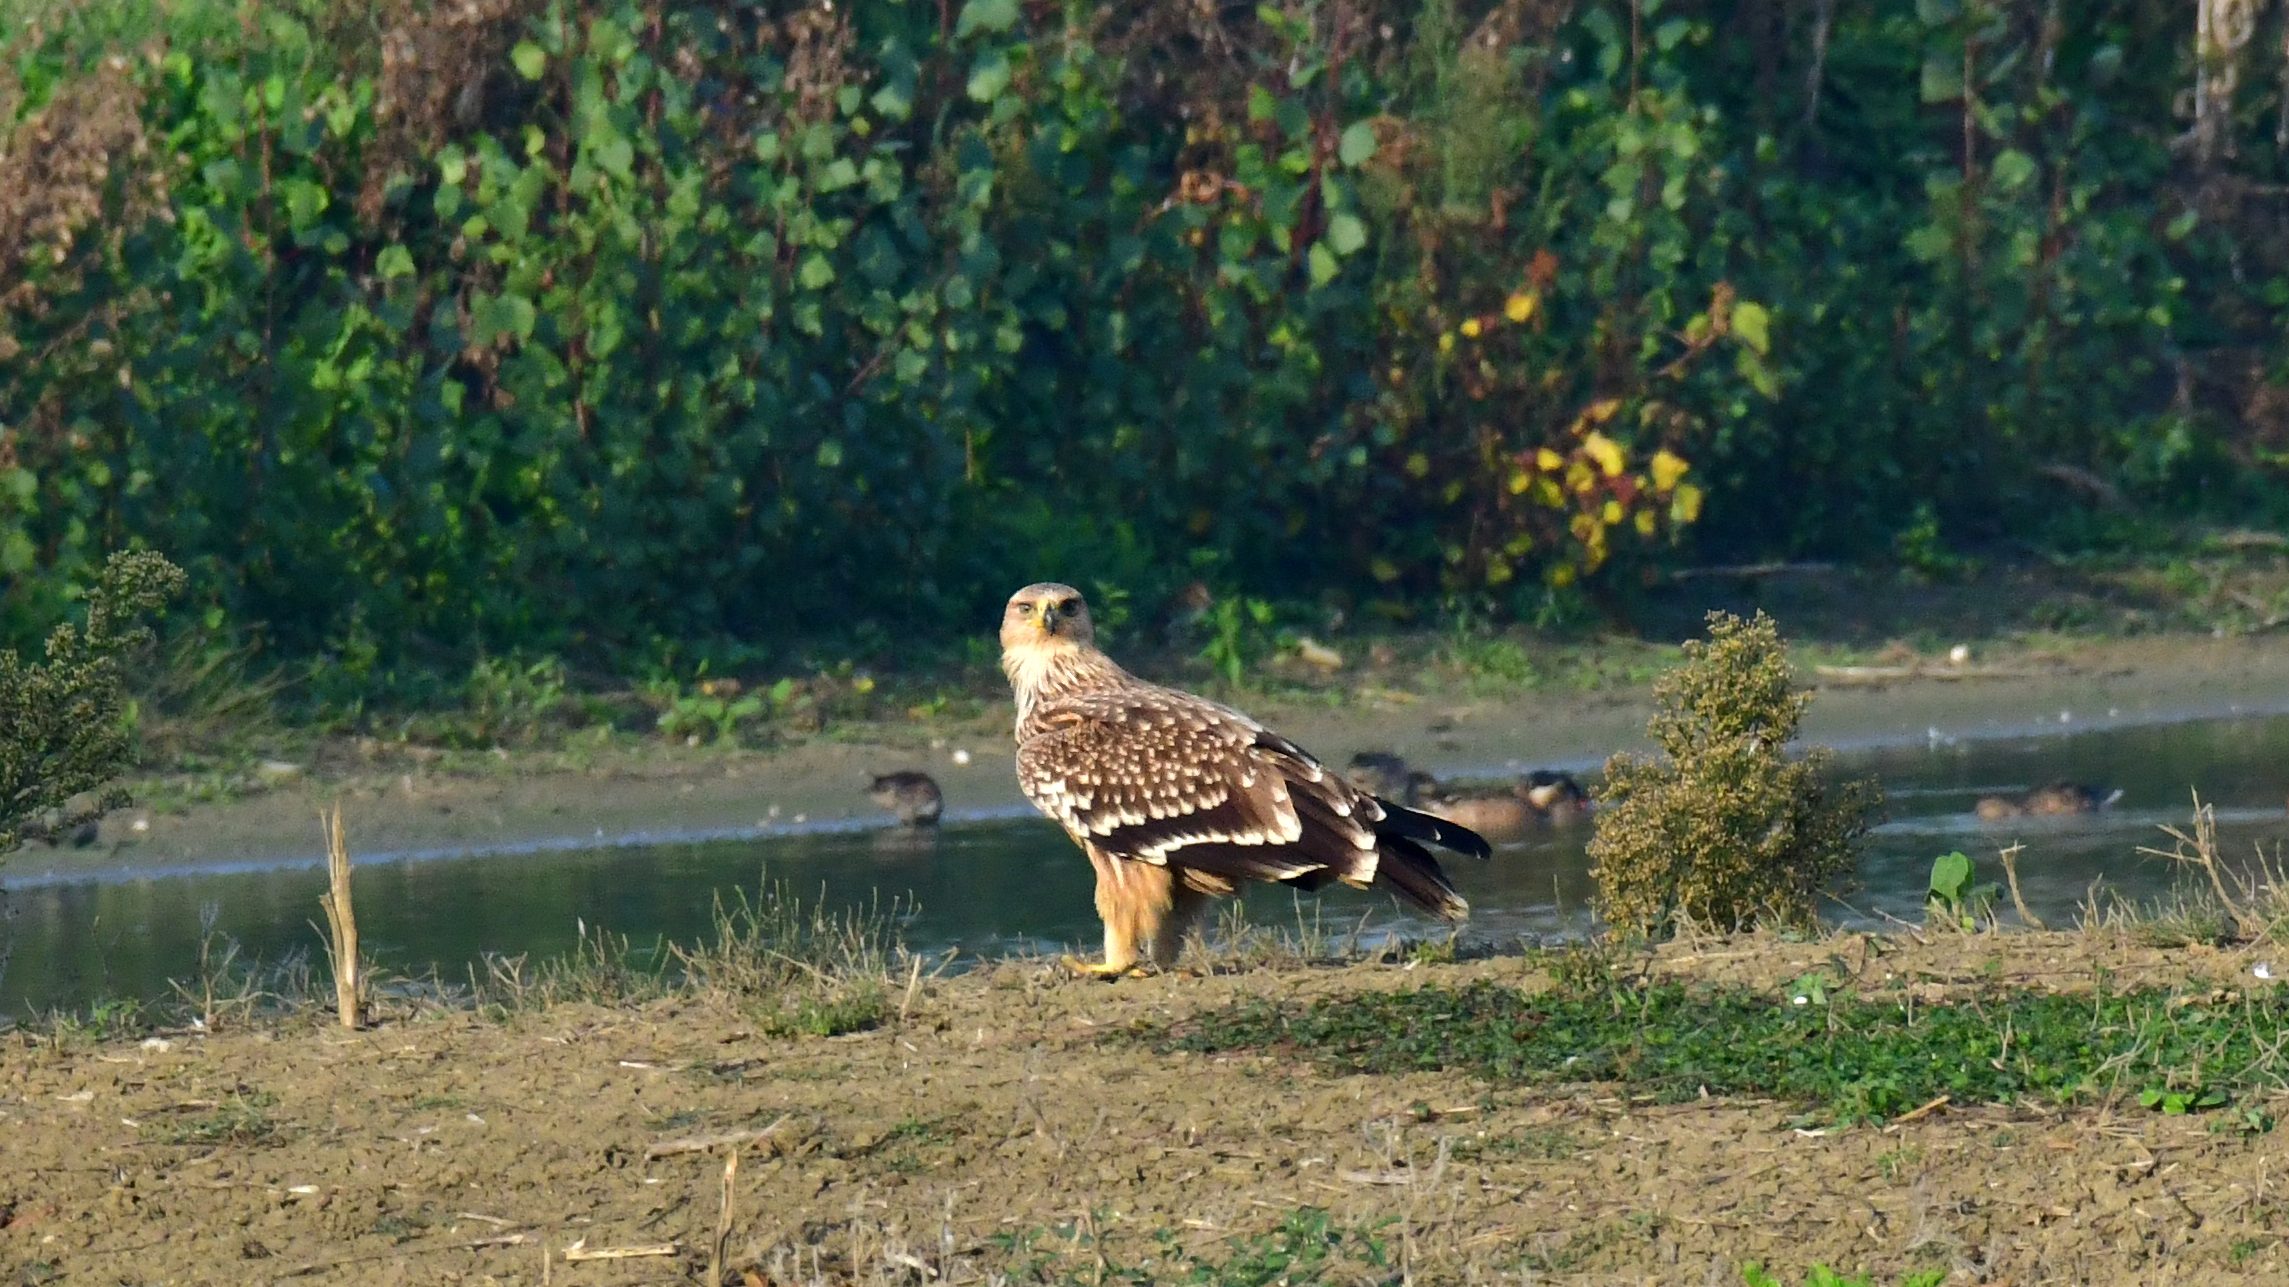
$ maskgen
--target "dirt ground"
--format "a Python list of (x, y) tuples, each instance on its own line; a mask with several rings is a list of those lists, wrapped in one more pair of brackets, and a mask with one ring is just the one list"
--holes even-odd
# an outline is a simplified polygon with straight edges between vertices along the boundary
[[(725, 1148), (647, 1156), (665, 1141), (770, 1127), (738, 1150), (726, 1282), (990, 1282), (1028, 1245), (1081, 1266), (1137, 1266), (1174, 1242), (1207, 1259), (1312, 1207), (1350, 1228), (1375, 1227), (1418, 1282), (1735, 1282), (1748, 1260), (1794, 1275), (1816, 1261), (1890, 1281), (1912, 1268), (1949, 1269), (1951, 1283), (2282, 1282), (2289, 1273), (2278, 1135), (2244, 1136), (2136, 1108), (1939, 1110), (1892, 1127), (1806, 1130), (1789, 1104), (1729, 1099), (1657, 1107), (1590, 1086), (1566, 1092), (1490, 1086), (1458, 1075), (1333, 1076), (1276, 1056), (1165, 1055), (1109, 1034), (1249, 996), (1308, 997), (1488, 977), (1544, 986), (1540, 964), (1515, 958), (1447, 965), (1274, 969), (1096, 985), (1030, 962), (915, 983), (891, 1023), (842, 1038), (764, 1038), (732, 1011), (689, 1001), (622, 1011), (568, 1005), (499, 1022), (451, 1014), (348, 1033), (307, 1023), (94, 1045), (0, 1038), (0, 1265), (34, 1283), (621, 1283), (702, 1281), (723, 1205)], [(2260, 955), (2144, 947), (2108, 934), (1723, 942), (1668, 953), (1663, 970), (1770, 987), (1826, 962), (1871, 988), (2088, 987), (2093, 980), (2246, 979)], [(671, 1251), (621, 1260), (579, 1257), (627, 1247)]]

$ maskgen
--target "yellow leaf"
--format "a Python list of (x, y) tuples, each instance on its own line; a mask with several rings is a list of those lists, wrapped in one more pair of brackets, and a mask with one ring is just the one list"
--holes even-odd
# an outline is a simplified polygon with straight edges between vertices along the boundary
[(1669, 491), (1690, 468), (1690, 464), (1665, 448), (1655, 454), (1651, 462), (1651, 473), (1655, 488), (1663, 493)]
[(1649, 509), (1637, 511), (1634, 520), (1634, 524), (1639, 534), (1649, 539), (1655, 535), (1657, 527), (1657, 519), (1655, 513)]
[(1481, 334), (1482, 328), (1481, 322), (1476, 317), (1463, 321), (1460, 325), (1460, 331), (1466, 337), (1475, 339)]
[(1703, 495), (1700, 489), (1687, 483), (1677, 489), (1672, 502), (1671, 513), (1673, 520), (1680, 524), (1689, 524), (1697, 520), (1702, 508)]
[(1489, 565), (1486, 576), (1488, 586), (1497, 586), (1505, 583), (1513, 577), (1514, 573), (1510, 565), (1503, 562), (1496, 562)]
[(1563, 564), (1550, 568), (1546, 578), (1551, 587), (1562, 588), (1573, 583), (1576, 578), (1576, 571), (1572, 566)]
[(1508, 481), (1508, 489), (1512, 495), (1524, 493), (1534, 480), (1531, 475), (1523, 471), (1513, 472)]
[(854, 691), (862, 695), (872, 692), (876, 685), (872, 677), (867, 675), (860, 675), (855, 677), (852, 684)]
[(1389, 560), (1378, 557), (1370, 561), (1370, 573), (1377, 581), (1387, 583), (1397, 580), (1400, 575), (1399, 569)]
[(1441, 353), (1451, 352), (1455, 343), (1455, 335), (1451, 332), (1441, 333), (1438, 342), (1438, 348)]
[(1536, 478), (1532, 491), (1533, 499), (1547, 508), (1561, 508), (1564, 503), (1564, 494), (1557, 482), (1547, 477)]
[(1621, 448), (1612, 440), (1597, 432), (1592, 432), (1586, 436), (1582, 444), (1584, 451), (1588, 453), (1607, 477), (1619, 476), (1625, 469), (1625, 459)]
[(1608, 500), (1604, 505), (1600, 513), (1600, 519), (1604, 524), (1611, 525), (1619, 524), (1624, 516), (1624, 508), (1618, 500)]
[(1539, 448), (1535, 457), (1536, 466), (1545, 471), (1557, 471), (1564, 463), (1564, 457), (1555, 451), (1547, 447)]
[(1588, 544), (1601, 531), (1595, 518), (1587, 514), (1576, 513), (1569, 522), (1569, 530), (1576, 540)]
[(1404, 471), (1412, 478), (1420, 479), (1428, 475), (1430, 464), (1425, 453), (1417, 452), (1409, 455), (1404, 464)]
[(1586, 461), (1576, 460), (1569, 465), (1566, 471), (1565, 480), (1568, 487), (1575, 492), (1586, 492), (1595, 486), (1596, 472)]
[(1606, 398), (1592, 403), (1583, 412), (1584, 421), (1591, 424), (1601, 424), (1611, 419), (1620, 409), (1621, 404), (1618, 399)]
[(1530, 292), (1520, 291), (1509, 296), (1505, 303), (1504, 314), (1512, 323), (1524, 323), (1532, 317), (1537, 308), (1537, 297)]

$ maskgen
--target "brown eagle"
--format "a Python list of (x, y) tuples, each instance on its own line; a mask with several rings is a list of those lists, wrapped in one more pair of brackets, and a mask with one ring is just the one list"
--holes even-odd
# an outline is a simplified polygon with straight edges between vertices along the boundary
[(1016, 699), (1017, 775), (1027, 798), (1083, 847), (1096, 873), (1096, 907), (1104, 924), (1105, 960), (1095, 965), (1067, 962), (1086, 973), (1110, 976), (1173, 963), (1183, 939), (1213, 897), (1232, 895), (1241, 881), (1278, 881), (1310, 891), (1333, 879), (1358, 888), (1381, 887), (1443, 920), (1460, 921), (1469, 909), (1424, 844), (1487, 858), (1487, 840), (1464, 827), (1362, 792), (1307, 752), (1239, 711), (1194, 695), (1138, 680), (1097, 649), (1087, 606), (1078, 590), (1043, 582), (1019, 590), (1008, 602), (1000, 632), (1002, 662)]

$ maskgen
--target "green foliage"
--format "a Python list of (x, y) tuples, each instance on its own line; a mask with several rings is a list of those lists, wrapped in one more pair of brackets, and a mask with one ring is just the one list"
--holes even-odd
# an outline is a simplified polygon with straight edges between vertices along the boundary
[(2195, 174), (2171, 152), (2190, 63), (2182, 5), (2102, 0), (2060, 16), (1995, 1), (1780, 12), (1745, 29), (1726, 4), (1238, 6), (963, 3), (955, 14), (895, 0), (736, 12), (685, 0), (333, 5), (310, 0), (33, 0), (0, 43), (0, 640), (29, 645), (108, 550), (137, 537), (185, 560), (208, 607), (285, 658), (315, 658), (320, 699), (460, 676), (477, 657), (552, 657), (639, 674), (663, 641), (863, 645), (943, 631), (1050, 568), (1125, 586), (1147, 620), (1199, 575), (1236, 597), (1407, 611), (1438, 596), (1529, 619), (1569, 586), (1617, 595), (1651, 564), (1706, 553), (1890, 551), (1936, 575), (1954, 544), (2093, 531), (2090, 496), (2280, 517), (2279, 335), (2289, 304), (2289, 253), (2266, 205), (2215, 195), (2282, 181), (2274, 76), (2252, 68), (2221, 159)]
[(2289, 999), (2274, 991), (2245, 994), (2148, 990), (2088, 995), (2009, 991), (1935, 1004), (1906, 997), (1774, 997), (1740, 988), (1658, 983), (1528, 993), (1490, 983), (1389, 993), (1371, 992), (1302, 1004), (1258, 999), (1201, 1015), (1152, 1034), (1161, 1044), (1196, 1052), (1272, 1049), (1300, 1054), (1338, 1073), (1466, 1072), (1493, 1082), (1544, 1085), (1607, 1082), (1672, 1103), (1706, 1094), (1778, 1097), (1840, 1122), (1881, 1121), (1948, 1094), (1955, 1105), (2090, 1102), (2141, 1090), (2141, 1101), (2167, 1112), (2175, 1094), (2182, 1112), (2277, 1094), (2283, 1085), (2266, 1043), (2289, 1014)]
[(1224, 596), (1217, 599), (1204, 615), (1202, 624), (1208, 635), (1198, 655), (1229, 684), (1237, 685), (1246, 671), (1271, 653), (1274, 643), (1275, 612), (1270, 604), (1258, 599)]
[(123, 685), (125, 662), (153, 638), (146, 620), (183, 590), (184, 573), (158, 554), (138, 552), (114, 554), (88, 598), (85, 626), (59, 625), (47, 637), (43, 661), (27, 664), (14, 650), (0, 650), (0, 857), (31, 839), (51, 839), (128, 802), (123, 789), (106, 786), (133, 764), (134, 729)]
[(1967, 931), (1976, 929), (1980, 921), (1991, 913), (2001, 888), (1994, 882), (1977, 882), (1975, 862), (1959, 850), (1934, 859), (1928, 883), (1927, 907), (1934, 922)]
[(1816, 896), (1827, 882), (1851, 870), (1882, 799), (1874, 780), (1832, 783), (1823, 747), (1792, 760), (1785, 754), (1812, 698), (1794, 688), (1784, 643), (1771, 619), (1760, 612), (1751, 623), (1718, 611), (1709, 615), (1709, 639), (1684, 644), (1685, 661), (1655, 682), (1656, 712), (1648, 724), (1658, 758), (1622, 753), (1609, 759), (1590, 853), (1601, 913), (1615, 933), (1661, 935), (1683, 924), (1728, 930), (1767, 920), (1794, 927), (1812, 923)]

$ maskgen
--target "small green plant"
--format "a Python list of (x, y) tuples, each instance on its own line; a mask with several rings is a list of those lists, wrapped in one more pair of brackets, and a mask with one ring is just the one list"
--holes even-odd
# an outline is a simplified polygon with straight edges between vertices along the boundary
[(567, 707), (569, 683), (564, 662), (552, 656), (529, 662), (500, 658), (481, 658), (473, 667), (463, 695), (469, 721), (468, 736), (480, 747), (531, 738)]
[(1198, 655), (1230, 685), (1238, 685), (1246, 671), (1274, 649), (1276, 642), (1274, 632), (1275, 612), (1271, 605), (1263, 600), (1233, 595), (1219, 596), (1203, 618), (1208, 637)]
[(1948, 547), (1943, 537), (1936, 511), (1927, 501), (1917, 505), (1908, 524), (1893, 537), (1893, 551), (1903, 573), (1911, 577), (1929, 581), (1955, 580), (1977, 572), (1977, 562), (1956, 553)]
[(1960, 850), (1936, 857), (1931, 870), (1927, 892), (1927, 909), (1932, 922), (1967, 931), (1975, 930), (1980, 922), (1991, 914), (2001, 888), (1994, 882), (1978, 882), (1975, 862)]
[(2209, 1086), (2199, 1086), (2183, 1089), (2174, 1089), (2164, 1086), (2153, 1086), (2140, 1091), (2138, 1098), (2140, 1105), (2168, 1116), (2186, 1115), (2223, 1107), (2228, 1103), (2228, 1097), (2223, 1089)]
[(671, 679), (649, 685), (646, 692), (662, 709), (655, 724), (670, 738), (680, 738), (693, 745), (735, 743), (743, 726), (773, 710), (787, 708), (797, 693), (794, 679), (782, 678), (768, 690), (747, 693), (734, 679), (703, 679), (688, 691)]
[(136, 552), (112, 555), (89, 598), (84, 628), (60, 624), (46, 639), (44, 662), (28, 664), (13, 650), (0, 650), (0, 857), (31, 839), (53, 839), (129, 802), (124, 790), (108, 785), (134, 762), (134, 731), (124, 686), (124, 666), (131, 655), (153, 639), (144, 619), (158, 612), (185, 584), (184, 574), (159, 554)]
[(1617, 754), (1606, 763), (1603, 804), (1589, 848), (1600, 910), (1613, 933), (1662, 936), (1686, 925), (1731, 930), (1766, 921), (1797, 928), (1814, 922), (1814, 899), (1826, 883), (1850, 870), (1882, 801), (1874, 780), (1829, 781), (1829, 753), (1821, 747), (1793, 760), (1787, 755), (1811, 698), (1794, 688), (1785, 644), (1772, 620), (1760, 612), (1752, 622), (1713, 611), (1706, 640), (1686, 642), (1684, 661), (1655, 682), (1657, 709), (1648, 726), (1660, 755)]

